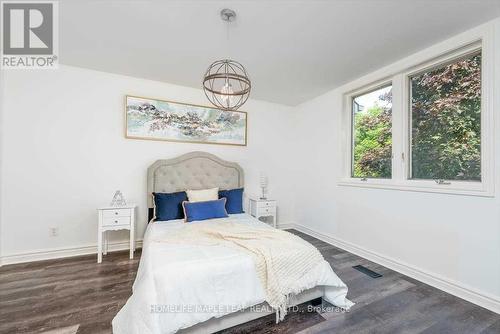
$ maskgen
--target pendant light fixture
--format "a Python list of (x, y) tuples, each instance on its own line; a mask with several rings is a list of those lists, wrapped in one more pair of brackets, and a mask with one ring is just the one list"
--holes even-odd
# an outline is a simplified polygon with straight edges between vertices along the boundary
[[(203, 87), (205, 94), (210, 102), (215, 106), (220, 109), (228, 111), (232, 111), (236, 110), (246, 102), (250, 94), (251, 86), (251, 82), (243, 65), (236, 61), (228, 59), (214, 61), (206, 71), (203, 81)], [(220, 14), (223, 21), (227, 22), (228, 28), (230, 23), (236, 19), (236, 13), (230, 9), (223, 9)]]

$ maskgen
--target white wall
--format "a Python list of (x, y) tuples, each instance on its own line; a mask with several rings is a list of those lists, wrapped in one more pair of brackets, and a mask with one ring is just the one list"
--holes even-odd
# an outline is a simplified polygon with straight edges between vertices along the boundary
[[(337, 185), (341, 178), (343, 155), (339, 144), (343, 135), (342, 98), (344, 92), (363, 85), (431, 52), (427, 50), (354, 81), (299, 106), (296, 118), (297, 133), (307, 134), (298, 142), (301, 159), (307, 163), (299, 165), (297, 172), (301, 175), (296, 201), (298, 205), (295, 220), (307, 230), (344, 247), (399, 270), (416, 275), (421, 279), (464, 297), (500, 311), (500, 201), (498, 194), (500, 175), (499, 168), (495, 169), (497, 196), (491, 198), (350, 187)], [(500, 53), (487, 61), (495, 61), (495, 112), (497, 130), (500, 107)], [(499, 20), (485, 26), (487, 30), (496, 26), (495, 49), (499, 51)], [(496, 165), (499, 166), (500, 148), (498, 144), (500, 137), (499, 131), (495, 131), (495, 149)], [(432, 47), (437, 48), (462, 40), (466, 34)]]
[[(22, 254), (50, 251), (85, 247), (95, 251), (97, 219), (96, 207), (110, 202), (115, 190), (121, 189), (127, 201), (138, 203), (138, 238), (142, 238), (147, 216), (146, 201), (146, 168), (157, 159), (172, 158), (184, 153), (197, 150), (213, 153), (224, 159), (239, 162), (246, 172), (246, 193), (259, 194), (258, 180), (261, 170), (269, 176), (269, 195), (279, 202), (279, 223), (291, 223), (293, 215), (293, 193), (286, 161), (290, 153), (292, 108), (259, 101), (248, 101), (242, 109), (248, 112), (248, 147), (218, 145), (194, 144), (124, 139), (124, 95), (129, 94), (207, 105), (203, 91), (168, 84), (72, 67), (62, 66), (58, 71), (5, 71), (5, 94), (2, 103), (4, 110), (2, 126), (3, 138), (0, 148), (2, 152), (1, 187), (1, 254), (5, 262), (33, 259)], [(49, 227), (59, 228), (59, 237), (49, 237)], [(114, 241), (124, 240), (128, 235), (121, 233)], [(55, 251), (54, 256), (63, 254)]]

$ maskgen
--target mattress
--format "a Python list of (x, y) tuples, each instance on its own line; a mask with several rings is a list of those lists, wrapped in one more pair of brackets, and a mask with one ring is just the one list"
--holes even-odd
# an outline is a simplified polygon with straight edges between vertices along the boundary
[[(143, 243), (143, 251), (136, 279), (133, 286), (133, 294), (112, 321), (114, 333), (174, 333), (180, 329), (184, 329), (212, 318), (217, 318), (265, 302), (265, 292), (256, 272), (253, 258), (244, 251), (234, 247), (189, 243), (174, 244), (161, 242), (164, 237), (186, 226), (182, 219), (164, 222), (156, 222), (148, 224)], [(310, 275), (312, 279), (309, 288), (318, 285), (325, 285), (325, 298), (336, 306), (348, 308), (351, 304), (346, 298), (347, 287), (335, 274), (327, 262), (323, 261)], [(247, 214), (237, 214), (221, 219), (230, 220), (238, 224), (249, 224), (263, 228), (273, 228)], [(190, 222), (190, 224), (203, 224), (208, 221)]]

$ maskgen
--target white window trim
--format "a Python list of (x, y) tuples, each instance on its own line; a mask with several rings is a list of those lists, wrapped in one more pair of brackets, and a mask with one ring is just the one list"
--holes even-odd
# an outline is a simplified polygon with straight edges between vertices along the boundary
[[(489, 25), (485, 25), (425, 50), (396, 64), (395, 68), (387, 67), (360, 80), (363, 83), (353, 83), (343, 91), (343, 125), (341, 149), (344, 159), (342, 176), (337, 184), (344, 186), (348, 186), (399, 190), (489, 197), (494, 196), (494, 80), (494, 29)], [(438, 184), (433, 180), (417, 180), (409, 178), (410, 151), (409, 132), (410, 119), (409, 110), (409, 77), (426, 69), (440, 65), (463, 55), (469, 54), (480, 49), (482, 53), (481, 84), (481, 182), (448, 180), (445, 184)], [(363, 179), (351, 177), (352, 161), (352, 143), (353, 119), (351, 102), (353, 97), (386, 85), (392, 83), (393, 91), (392, 118), (392, 139), (393, 143), (392, 178), (388, 179), (367, 178)], [(369, 79), (371, 83), (365, 84)]]

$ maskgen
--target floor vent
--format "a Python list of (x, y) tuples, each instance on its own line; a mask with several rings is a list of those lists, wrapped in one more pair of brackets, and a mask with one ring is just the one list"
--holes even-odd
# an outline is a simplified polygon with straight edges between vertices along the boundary
[(384, 276), (367, 268), (361, 265), (355, 265), (357, 266), (353, 266), (353, 268), (373, 278), (378, 278)]

